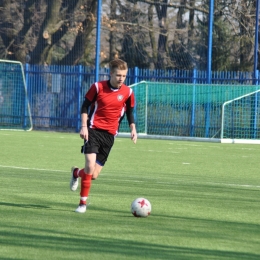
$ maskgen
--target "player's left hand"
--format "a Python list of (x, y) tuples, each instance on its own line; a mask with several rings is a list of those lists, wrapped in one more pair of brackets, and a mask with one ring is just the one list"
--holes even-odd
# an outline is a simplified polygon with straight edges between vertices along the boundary
[(131, 139), (134, 143), (135, 145), (137, 141), (137, 133), (136, 128), (134, 123), (133, 122), (130, 126), (131, 132)]
[(131, 134), (131, 139), (134, 143), (135, 145), (137, 141), (137, 133), (134, 131), (132, 131)]

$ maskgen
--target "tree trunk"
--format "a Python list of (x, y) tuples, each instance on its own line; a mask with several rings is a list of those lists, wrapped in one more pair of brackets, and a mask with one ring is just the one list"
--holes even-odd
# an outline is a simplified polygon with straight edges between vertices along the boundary
[(110, 31), (109, 36), (109, 60), (115, 59), (117, 54), (116, 47), (116, 29), (114, 23), (110, 21), (116, 20), (116, 0), (111, 0), (110, 9), (110, 18), (109, 25)]
[(158, 48), (157, 65), (157, 69), (165, 69), (167, 65), (167, 59), (166, 61), (167, 55), (166, 51), (167, 41), (167, 28), (166, 24), (167, 16), (167, 5), (166, 5), (168, 1), (167, 0), (163, 0), (164, 5), (158, 6), (160, 5), (156, 5), (157, 16), (158, 16), (160, 30), (158, 42)]
[(152, 51), (152, 59), (154, 62), (153, 61), (155, 68), (156, 66), (155, 60), (156, 62), (157, 60), (157, 56), (156, 41), (153, 26), (154, 28), (153, 23), (153, 5), (149, 5), (148, 12), (148, 17), (149, 33), (150, 40)]

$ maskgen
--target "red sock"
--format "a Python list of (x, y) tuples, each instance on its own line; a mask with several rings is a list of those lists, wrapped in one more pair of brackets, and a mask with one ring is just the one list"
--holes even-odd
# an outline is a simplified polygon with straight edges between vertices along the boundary
[(74, 168), (73, 173), (74, 178), (78, 178), (79, 177), (78, 174), (79, 169), (78, 168)]
[[(88, 174), (83, 173), (85, 174), (81, 177), (81, 189), (80, 196), (83, 198), (87, 198), (90, 190), (91, 186), (92, 175)], [(86, 200), (80, 200), (80, 204), (86, 204)]]
[[(76, 178), (80, 177), (83, 178), (81, 177), (85, 175), (84, 169), (85, 168), (81, 169), (76, 168), (73, 173), (75, 179)], [(96, 180), (97, 179), (92, 177), (92, 180)]]
[(77, 177), (79, 177), (83, 178), (84, 176), (85, 175), (86, 175), (84, 171), (84, 167), (82, 170), (81, 168), (78, 172)]

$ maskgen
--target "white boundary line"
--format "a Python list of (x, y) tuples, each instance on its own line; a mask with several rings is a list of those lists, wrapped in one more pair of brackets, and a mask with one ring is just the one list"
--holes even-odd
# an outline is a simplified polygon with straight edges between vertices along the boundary
[[(260, 188), (260, 185), (239, 184), (218, 183), (210, 182), (202, 182), (204, 183), (194, 181), (190, 181), (190, 183), (201, 184), (206, 184), (214, 186), (231, 186), (235, 187), (254, 188)], [(8, 168), (26, 170), (44, 171), (59, 172), (65, 172), (69, 173), (69, 171), (57, 170), (50, 169), (32, 168), (22, 167), (10, 166), (0, 165), (0, 168)], [(161, 184), (176, 185), (184, 183), (181, 181), (171, 182), (173, 183), (158, 181), (155, 180), (154, 183)], [(120, 178), (120, 181), (129, 182), (145, 182), (146, 180), (136, 180), (130, 179), (132, 180), (123, 179), (121, 180)], [(119, 180), (116, 178), (112, 180), (114, 181)], [(105, 175), (104, 173), (103, 177)], [(151, 180), (150, 177), (149, 180)]]
[(221, 143), (228, 144), (260, 144), (260, 140), (252, 139), (221, 139)]
[(0, 165), (0, 169), (1, 167), (4, 168), (11, 168), (15, 169), (30, 170), (42, 171), (46, 171), (61, 172), (67, 172), (69, 171), (55, 170), (48, 169), (32, 168), (22, 167), (10, 166)]
[[(154, 135), (140, 134), (138, 134), (138, 138), (143, 139), (148, 139), (165, 140), (182, 141), (186, 141), (203, 142), (207, 142), (220, 143), (221, 141), (220, 139), (216, 138), (207, 138), (191, 137), (173, 136)], [(120, 133), (116, 136), (123, 138), (129, 138), (131, 137), (129, 133)]]
[[(258, 139), (241, 139), (215, 138), (208, 138), (192, 137), (172, 136), (153, 135), (139, 134), (138, 133), (138, 138), (140, 139), (144, 139), (163, 140), (182, 141), (202, 142), (218, 143), (227, 144), (260, 144), (260, 140)], [(130, 134), (128, 133), (120, 133), (119, 132), (118, 137), (123, 138), (130, 138)]]

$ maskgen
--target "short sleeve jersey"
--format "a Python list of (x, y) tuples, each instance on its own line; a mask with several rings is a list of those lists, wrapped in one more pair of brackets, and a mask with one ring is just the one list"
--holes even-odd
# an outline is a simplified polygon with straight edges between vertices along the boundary
[(113, 135), (117, 135), (120, 121), (125, 112), (129, 108), (133, 108), (135, 104), (134, 94), (131, 88), (123, 84), (119, 89), (110, 88), (108, 81), (100, 81), (92, 84), (89, 90), (85, 96), (92, 104), (91, 105), (89, 116), (89, 127), (95, 129), (105, 130)]

